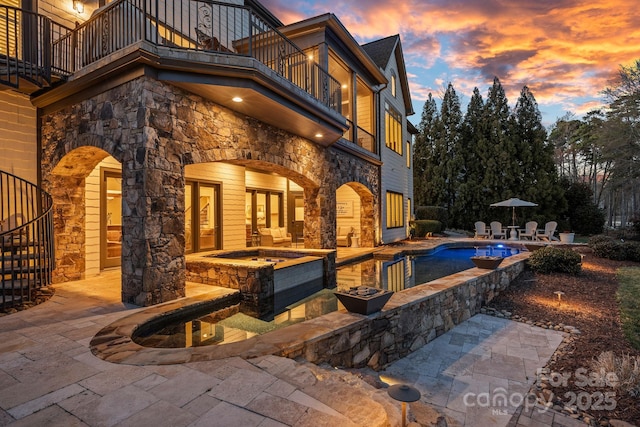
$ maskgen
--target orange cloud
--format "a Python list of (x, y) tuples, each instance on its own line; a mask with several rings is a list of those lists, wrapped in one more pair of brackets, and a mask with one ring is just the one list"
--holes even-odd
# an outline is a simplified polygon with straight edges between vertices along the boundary
[[(436, 79), (452, 81), (458, 92), (470, 96), (474, 86), (488, 86), (495, 75), (499, 77), (511, 102), (515, 102), (523, 85), (528, 85), (541, 106), (557, 105), (579, 111), (598, 105), (601, 91), (606, 87), (622, 65), (628, 65), (640, 57), (640, 11), (635, 0), (560, 0), (552, 1), (528, 0), (507, 2), (499, 0), (401, 0), (393, 2), (377, 0), (358, 0), (336, 4), (326, 1), (307, 2), (303, 1), (263, 0), (264, 4), (284, 20), (283, 15), (296, 20), (314, 15), (321, 10), (333, 12), (358, 41), (365, 42), (397, 33), (401, 35), (407, 66), (422, 69), (411, 81), (413, 99), (424, 99), (424, 88), (437, 86)], [(449, 68), (445, 74), (437, 66)]]

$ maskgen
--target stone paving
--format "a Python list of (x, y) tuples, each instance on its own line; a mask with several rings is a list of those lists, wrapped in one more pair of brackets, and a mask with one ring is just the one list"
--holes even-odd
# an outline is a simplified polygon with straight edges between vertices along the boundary
[[(0, 425), (23, 426), (316, 426), (398, 426), (401, 420), (399, 403), (391, 400), (384, 389), (377, 389), (349, 372), (273, 356), (265, 356), (247, 361), (237, 357), (218, 360), (159, 366), (134, 366), (109, 363), (95, 357), (89, 350), (90, 339), (103, 327), (140, 309), (120, 303), (119, 272), (108, 272), (98, 277), (56, 286), (56, 294), (47, 302), (31, 309), (0, 318)], [(410, 405), (410, 415), (423, 425), (432, 425), (425, 420), (427, 411), (435, 419), (445, 417), (449, 425), (487, 425), (518, 426), (585, 425), (549, 412), (500, 407), (497, 412), (480, 405), (479, 393), (495, 393), (502, 387), (509, 393), (526, 393), (534, 380), (535, 370), (543, 365), (562, 339), (563, 334), (484, 315), (477, 315), (381, 372), (390, 382), (401, 381), (413, 384), (422, 391), (422, 400)], [(187, 297), (211, 291), (212, 287), (188, 283)]]

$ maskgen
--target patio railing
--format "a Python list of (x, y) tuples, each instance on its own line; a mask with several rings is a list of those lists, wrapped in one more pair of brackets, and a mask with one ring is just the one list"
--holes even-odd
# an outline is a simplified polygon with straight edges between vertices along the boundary
[(52, 197), (35, 185), (7, 172), (0, 171), (0, 307), (4, 308), (16, 306), (32, 299), (36, 289), (51, 284), (53, 270), (55, 266), (54, 249)]
[(20, 80), (25, 80), (39, 87), (44, 87), (50, 85), (52, 81), (52, 72), (64, 76), (69, 74), (68, 70), (60, 67), (66, 61), (60, 61), (53, 51), (52, 47), (54, 42), (70, 34), (70, 29), (52, 21), (48, 18), (36, 13), (5, 5), (0, 5), (0, 83), (16, 88), (20, 88)]
[(253, 57), (284, 78), (310, 94), (328, 108), (338, 111), (341, 103), (341, 90), (339, 82), (306, 55), (303, 51), (249, 7), (227, 3), (205, 0), (117, 0), (99, 10), (96, 14), (65, 37), (60, 38), (54, 45), (54, 56), (69, 62), (62, 68), (76, 71), (132, 44), (144, 40), (156, 45), (174, 48)]

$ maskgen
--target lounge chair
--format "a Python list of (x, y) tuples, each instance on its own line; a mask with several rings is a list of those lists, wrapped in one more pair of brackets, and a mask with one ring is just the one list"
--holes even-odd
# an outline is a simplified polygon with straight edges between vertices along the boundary
[(491, 238), (493, 239), (506, 238), (506, 232), (503, 228), (501, 222), (497, 221), (493, 221), (490, 223), (491, 233)]
[(521, 230), (520, 231), (519, 235), (520, 239), (524, 239), (535, 240), (536, 238), (537, 231), (537, 227), (538, 223), (535, 221), (530, 221), (525, 224), (525, 229)]
[(489, 230), (487, 228), (485, 223), (481, 221), (477, 221), (476, 223), (475, 221), (475, 238), (490, 238), (491, 235)]
[(553, 236), (555, 232), (557, 227), (557, 222), (553, 221), (550, 221), (545, 224), (544, 230), (538, 230), (536, 234), (536, 239), (546, 241), (558, 240), (559, 239)]

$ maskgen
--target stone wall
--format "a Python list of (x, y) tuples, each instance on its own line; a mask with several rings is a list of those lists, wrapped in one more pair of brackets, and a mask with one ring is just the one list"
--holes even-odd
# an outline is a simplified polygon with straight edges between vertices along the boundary
[[(187, 260), (186, 281), (218, 286), (239, 290), (241, 294), (241, 311), (246, 314), (263, 319), (268, 315), (272, 314), (276, 289), (275, 278), (275, 271), (308, 262), (313, 262), (320, 257), (323, 263), (323, 287), (330, 287), (334, 285), (336, 272), (335, 261), (335, 251), (323, 250), (295, 250), (291, 249), (267, 250), (253, 250), (249, 249), (245, 251), (216, 251), (216, 256), (189, 256)], [(295, 258), (275, 265), (268, 262), (258, 262), (245, 259), (253, 256), (262, 258), (267, 257), (280, 257)]]
[(188, 164), (219, 161), (238, 164), (287, 177), (305, 189), (305, 246), (313, 248), (335, 248), (336, 209), (335, 194), (337, 188), (346, 183), (355, 183), (363, 195), (363, 229), (373, 232), (379, 204), (379, 171), (377, 165), (332, 147), (327, 148), (222, 107), (208, 100), (147, 76), (142, 76), (99, 94), (43, 116), (41, 126), (43, 187), (54, 194), (54, 210), (58, 224), (73, 224), (74, 241), (59, 239), (56, 249), (58, 264), (65, 271), (57, 271), (55, 276), (65, 281), (84, 275), (84, 201), (73, 196), (74, 211), (59, 208), (68, 202), (64, 189), (56, 189), (61, 181), (75, 179), (75, 186), (84, 186), (84, 179), (103, 158), (110, 154), (123, 165), (122, 298), (124, 302), (147, 306), (184, 296), (185, 272), (184, 237), (184, 167)]
[[(325, 330), (335, 316), (338, 326), (328, 333), (308, 339), (300, 345), (284, 349), (280, 355), (292, 358), (302, 357), (313, 363), (327, 363), (339, 367), (369, 367), (379, 370), (414, 351), (479, 312), (480, 308), (502, 291), (524, 270), (524, 260), (530, 254), (525, 253), (507, 258), (498, 270), (472, 269), (399, 292), (387, 303), (382, 311), (367, 316), (352, 314), (353, 320), (346, 323), (343, 313), (337, 312), (323, 316), (321, 328)], [(307, 322), (307, 329), (312, 329), (316, 319)]]

